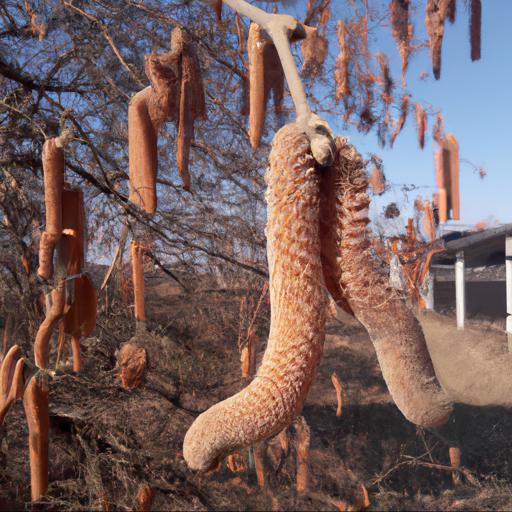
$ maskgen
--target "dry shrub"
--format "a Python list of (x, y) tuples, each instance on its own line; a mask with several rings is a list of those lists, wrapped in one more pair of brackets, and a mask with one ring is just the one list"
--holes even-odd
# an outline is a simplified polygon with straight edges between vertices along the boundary
[(420, 103), (416, 102), (414, 104), (415, 116), (417, 131), (418, 142), (421, 149), (424, 149), (425, 141), (425, 135), (427, 127), (427, 117), (426, 113)]
[(481, 56), (481, 0), (470, 0), (470, 33), (471, 55), (471, 61), (479, 60)]
[(405, 78), (410, 50), (410, 42), (412, 38), (412, 25), (409, 21), (409, 8), (410, 0), (391, 0), (389, 7), (392, 29), (392, 33), (398, 47), (402, 64), (402, 81), (405, 86)]

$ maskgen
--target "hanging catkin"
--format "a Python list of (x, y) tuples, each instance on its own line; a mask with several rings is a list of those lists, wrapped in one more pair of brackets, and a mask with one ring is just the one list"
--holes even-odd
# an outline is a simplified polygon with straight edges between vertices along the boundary
[(442, 45), (444, 34), (444, 28), (447, 11), (447, 0), (427, 0), (426, 8), (425, 21), (426, 30), (430, 40), (430, 45), (433, 70), (434, 76), (436, 80), (440, 78), (441, 68), (441, 59)]
[(185, 436), (183, 452), (187, 464), (193, 469), (206, 470), (213, 467), (228, 454), (276, 434), (292, 422), (301, 409), (317, 368), (323, 348), (327, 302), (320, 255), (319, 222), (319, 176), (307, 137), (297, 124), (289, 124), (279, 130), (274, 139), (270, 156), (270, 166), (266, 178), (268, 189), (266, 195), (268, 206), (267, 236), (270, 277), (271, 324), (267, 348), (257, 375), (250, 385), (235, 395), (213, 406), (197, 418)]
[(151, 215), (155, 213), (157, 204), (156, 189), (156, 177), (158, 164), (157, 153), (157, 133), (150, 116), (148, 107), (151, 96), (153, 93), (150, 85), (132, 97), (128, 110), (129, 169), (130, 179), (130, 191), (129, 198), (132, 203), (138, 206)]
[(392, 134), (390, 139), (390, 143), (391, 147), (393, 146), (397, 136), (402, 130), (405, 124), (409, 110), (409, 95), (405, 94), (402, 98), (401, 102), (400, 111), (400, 116), (397, 121), (395, 128)]
[(456, 0), (447, 0), (446, 16), (450, 23), (454, 25), (456, 18)]
[(457, 139), (454, 134), (448, 133), (444, 138), (441, 145), (443, 154), (443, 172), (445, 185), (446, 190), (447, 188), (448, 212), (449, 214), (451, 209), (451, 218), (454, 220), (460, 220), (459, 178), (459, 147)]
[(417, 131), (418, 142), (421, 149), (424, 149), (425, 141), (425, 135), (427, 128), (427, 116), (423, 108), (420, 103), (416, 102), (414, 103), (415, 119), (416, 123)]
[(313, 30), (306, 30), (306, 36), (301, 45), (301, 50), (304, 61), (301, 71), (306, 77), (311, 77), (315, 78), (321, 74), (328, 51), (328, 40), (324, 36), (319, 34), (316, 28)]
[(402, 64), (402, 82), (405, 87), (405, 78), (408, 65), (408, 61), (410, 50), (410, 41), (412, 38), (412, 25), (409, 21), (409, 8), (410, 0), (391, 0), (389, 7), (390, 13), (392, 32), (394, 38), (399, 50)]
[(481, 56), (481, 0), (470, 0), (470, 33), (471, 55), (471, 61), (479, 60)]
[(334, 69), (336, 87), (335, 92), (335, 99), (337, 104), (341, 100), (346, 98), (351, 95), (350, 79), (349, 72), (351, 58), (350, 53), (350, 49), (348, 41), (348, 36), (346, 24), (344, 20), (339, 20), (337, 23), (337, 36), (340, 52), (335, 63), (335, 71)]
[(144, 287), (143, 255), (143, 249), (141, 245), (135, 241), (132, 240), (130, 246), (130, 250), (132, 265), (132, 274), (134, 293), (134, 313), (136, 322), (142, 326), (146, 320), (145, 312)]
[(47, 280), (51, 279), (53, 275), (53, 255), (55, 246), (61, 235), (62, 231), (62, 192), (64, 181), (64, 153), (62, 148), (57, 147), (55, 138), (51, 138), (46, 140), (43, 146), (42, 156), (42, 160), (44, 179), (44, 191), (46, 215), (46, 221), (45, 230), (41, 237), (39, 252), (39, 264), (38, 275)]
[[(338, 251), (338, 263), (342, 269), (339, 285), (356, 317), (366, 328), (374, 345), (385, 382), (397, 406), (409, 421), (427, 427), (439, 426), (448, 419), (452, 409), (448, 397), (439, 385), (430, 357), (422, 329), (412, 312), (388, 282), (388, 275), (376, 268), (367, 228), (370, 199), (367, 193), (368, 179), (361, 156), (344, 139), (337, 139), (338, 152), (334, 164), (322, 172), (321, 217), (333, 232), (329, 240), (334, 240), (333, 252)], [(333, 195), (336, 201), (332, 205)]]
[(265, 106), (264, 61), (264, 51), (265, 47), (268, 43), (264, 38), (261, 27), (255, 23), (250, 24), (247, 47), (248, 51), (249, 77), (249, 136), (252, 148), (256, 149), (259, 145), (263, 131), (265, 119)]

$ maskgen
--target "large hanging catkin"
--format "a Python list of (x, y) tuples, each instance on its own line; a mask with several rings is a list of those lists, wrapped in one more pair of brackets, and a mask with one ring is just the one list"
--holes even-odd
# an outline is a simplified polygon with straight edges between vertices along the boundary
[[(439, 426), (448, 419), (452, 409), (448, 397), (438, 383), (421, 327), (410, 309), (389, 284), (388, 276), (377, 268), (372, 252), (367, 230), (369, 198), (367, 192), (368, 178), (360, 155), (342, 139), (337, 138), (338, 151), (334, 164), (322, 172), (321, 220), (333, 230), (330, 237), (336, 244), (330, 251), (338, 251), (338, 263), (342, 269), (339, 285), (356, 317), (366, 328), (373, 342), (384, 378), (393, 399), (406, 418), (416, 424), (427, 427)], [(331, 204), (334, 195), (336, 204)], [(335, 191), (328, 194), (324, 191)]]
[(213, 467), (226, 455), (277, 433), (289, 424), (301, 409), (321, 357), (325, 335), (326, 307), (327, 303), (320, 256), (319, 221), (319, 176), (307, 137), (296, 124), (289, 124), (281, 129), (275, 136), (270, 157), (270, 167), (266, 177), (267, 185), (268, 221), (266, 230), (270, 276), (271, 325), (267, 347), (257, 375), (248, 387), (230, 398), (215, 405), (197, 418), (185, 436), (183, 450), (184, 458), (191, 469), (206, 470)]
[(43, 146), (42, 160), (44, 179), (44, 189), (46, 216), (46, 220), (45, 231), (41, 238), (39, 253), (39, 265), (38, 274), (42, 277), (47, 280), (51, 279), (53, 275), (53, 255), (55, 246), (61, 235), (62, 231), (62, 192), (64, 181), (64, 153), (62, 148), (57, 147), (55, 138), (51, 138), (46, 140)]
[(128, 110), (129, 169), (130, 177), (130, 191), (129, 198), (131, 202), (144, 210), (149, 214), (154, 214), (157, 205), (156, 188), (156, 178), (158, 162), (157, 155), (157, 133), (150, 116), (148, 106), (153, 89), (149, 86), (132, 97)]
[(471, 55), (471, 61), (479, 60), (481, 56), (481, 0), (470, 0), (470, 33)]
[(415, 116), (417, 131), (418, 142), (421, 149), (424, 149), (425, 141), (425, 135), (427, 127), (427, 117), (426, 113), (420, 103), (416, 102), (414, 104)]

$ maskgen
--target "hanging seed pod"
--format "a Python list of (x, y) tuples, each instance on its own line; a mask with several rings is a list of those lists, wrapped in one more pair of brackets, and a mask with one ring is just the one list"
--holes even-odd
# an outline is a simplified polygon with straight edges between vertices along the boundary
[(376, 58), (380, 68), (380, 74), (379, 81), (382, 88), (381, 96), (384, 103), (387, 109), (392, 103), (393, 99), (393, 93), (394, 83), (390, 72), (388, 56), (380, 52), (376, 54)]
[(27, 385), (23, 398), (23, 402), (29, 433), (29, 449), (31, 480), (31, 495), (32, 501), (36, 501), (46, 494), (48, 487), (48, 455), (49, 439), (48, 441), (49, 427), (48, 384), (46, 375), (39, 373), (32, 377)]
[(432, 135), (434, 140), (439, 144), (442, 144), (442, 140), (444, 139), (444, 134), (443, 119), (442, 115), (439, 111), (436, 116), (435, 125), (434, 123), (433, 131)]
[(322, 71), (324, 63), (328, 53), (328, 40), (323, 36), (318, 33), (318, 29), (306, 30), (306, 36), (301, 45), (301, 50), (304, 61), (301, 71), (304, 76), (314, 78), (320, 75)]
[(381, 195), (385, 190), (385, 179), (384, 174), (378, 166), (374, 164), (372, 172), (370, 178), (370, 184), (375, 195)]
[(342, 414), (342, 387), (341, 382), (335, 372), (333, 372), (331, 376), (331, 380), (336, 392), (337, 402), (337, 407), (336, 416), (341, 418)]
[(44, 189), (46, 216), (45, 232), (41, 236), (39, 252), (39, 262), (38, 275), (47, 280), (51, 279), (53, 275), (53, 256), (55, 247), (62, 233), (62, 191), (64, 183), (64, 154), (63, 149), (57, 146), (55, 137), (46, 140), (43, 146), (42, 160), (44, 179)]
[(130, 250), (132, 265), (132, 274), (134, 293), (134, 313), (137, 326), (144, 328), (146, 320), (144, 298), (144, 288), (145, 290), (144, 282), (143, 259), (143, 248), (135, 241), (133, 239), (130, 245)]
[(471, 61), (479, 60), (481, 56), (481, 0), (470, 0), (470, 33), (471, 55)]
[(265, 47), (268, 43), (264, 38), (261, 28), (255, 23), (251, 23), (249, 33), (247, 46), (248, 50), (249, 78), (250, 89), (249, 96), (250, 107), (249, 118), (249, 136), (252, 148), (256, 149), (259, 145), (263, 131), (265, 119), (265, 88), (264, 75), (265, 71), (264, 62), (264, 51)]
[(156, 179), (158, 163), (157, 152), (157, 133), (150, 116), (148, 106), (152, 92), (152, 87), (147, 87), (131, 98), (128, 110), (129, 169), (130, 179), (130, 187), (129, 200), (152, 216), (155, 212), (157, 204), (156, 189)]
[(15, 401), (22, 398), (25, 384), (23, 372), (25, 361), (21, 356), (20, 348), (16, 345), (13, 345), (6, 354), (0, 364), (0, 426), (1, 426), (10, 407)]
[[(443, 160), (443, 172), (445, 179), (445, 188), (447, 189), (448, 199), (448, 211), (451, 212), (451, 218), (455, 220), (460, 220), (459, 176), (459, 147), (457, 139), (454, 134), (447, 134), (442, 142)], [(449, 186), (446, 185), (449, 181)]]
[(412, 38), (412, 25), (409, 21), (409, 8), (410, 0), (391, 0), (389, 7), (390, 11), (391, 24), (392, 28), (392, 34), (398, 47), (402, 63), (402, 82), (405, 87), (405, 78), (408, 65), (408, 61), (410, 50), (410, 42)]
[(423, 220), (424, 230), (426, 235), (429, 240), (435, 240), (437, 231), (434, 216), (432, 205), (427, 199), (424, 203), (423, 208), (424, 215)]
[(438, 187), (437, 198), (437, 205), (438, 209), (439, 221), (444, 223), (448, 220), (448, 216), (447, 193), (445, 186), (444, 161), (443, 156), (443, 152), (444, 151), (440, 150), (435, 152), (435, 166), (436, 182)]
[(446, 16), (450, 23), (454, 25), (456, 18), (456, 0), (446, 0), (447, 2), (446, 12)]
[(425, 22), (426, 30), (430, 40), (431, 56), (434, 76), (437, 81), (440, 77), (441, 69), (441, 56), (444, 33), (445, 18), (447, 13), (446, 4), (446, 0), (427, 0), (426, 9)]
[(414, 102), (415, 117), (417, 130), (418, 142), (421, 149), (424, 149), (425, 141), (425, 135), (427, 127), (427, 116), (425, 112), (420, 103)]
[(377, 270), (368, 234), (368, 208), (370, 200), (367, 194), (368, 180), (361, 156), (343, 139), (337, 139), (338, 152), (334, 164), (321, 172), (322, 192), (334, 189), (335, 204), (331, 202), (331, 196), (321, 195), (320, 216), (332, 227), (334, 244), (333, 252), (338, 251), (338, 263), (342, 269), (339, 285), (356, 317), (367, 329), (375, 348), (384, 379), (395, 402), (406, 418), (415, 424), (431, 427), (443, 424), (448, 418), (452, 409), (449, 399), (437, 380), (422, 329), (412, 312), (396, 291), (389, 284), (388, 276)]
[(341, 99), (345, 99), (352, 94), (351, 93), (349, 70), (351, 58), (346, 24), (344, 20), (339, 20), (337, 23), (337, 36), (340, 52), (336, 60), (334, 74), (335, 72), (335, 85), (336, 83), (335, 98), (337, 104)]
[(184, 74), (181, 79), (179, 122), (177, 138), (176, 155), (178, 169), (183, 185), (184, 190), (190, 191), (191, 181), (189, 170), (189, 160), (190, 146), (193, 136), (193, 119), (191, 109), (191, 105), (192, 101), (191, 96), (192, 77)]
[(401, 102), (400, 111), (400, 115), (390, 139), (390, 143), (391, 147), (393, 146), (397, 136), (402, 130), (405, 124), (409, 110), (409, 95), (405, 94), (402, 98)]
[(190, 468), (204, 471), (216, 466), (226, 455), (276, 434), (289, 424), (301, 409), (321, 356), (325, 334), (326, 300), (320, 253), (318, 196), (319, 192), (319, 175), (315, 170), (316, 163), (311, 153), (308, 138), (297, 124), (288, 124), (275, 135), (270, 159), (270, 167), (266, 177), (268, 188), (266, 195), (268, 206), (267, 236), (270, 274), (271, 328), (266, 350), (256, 378), (244, 389), (235, 395), (217, 404), (198, 416), (186, 434), (183, 447), (184, 457)]

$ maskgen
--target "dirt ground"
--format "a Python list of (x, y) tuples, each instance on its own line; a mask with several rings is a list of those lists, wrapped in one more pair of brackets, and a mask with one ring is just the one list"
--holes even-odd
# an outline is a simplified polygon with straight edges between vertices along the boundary
[[(471, 324), (465, 331), (457, 331), (453, 319), (430, 313), (420, 317), (440, 380), (461, 405), (457, 405), (450, 423), (437, 431), (420, 430), (405, 420), (392, 402), (384, 384), (371, 343), (364, 329), (354, 320), (342, 314), (330, 319), (323, 360), (302, 413), (311, 430), (309, 492), (296, 493), (296, 435), (293, 425), (288, 430), (289, 449), (284, 453), (275, 438), (262, 445), (265, 464), (265, 488), (258, 487), (251, 455), (247, 449), (237, 455), (238, 471), (232, 472), (225, 463), (215, 472), (204, 475), (188, 470), (182, 456), (182, 439), (191, 422), (201, 411), (245, 386), (248, 380), (241, 378), (237, 343), (240, 293), (173, 293), (157, 282), (148, 291), (150, 334), (136, 341), (147, 349), (149, 365), (144, 386), (131, 392), (120, 387), (115, 355), (119, 345), (132, 337), (133, 326), (129, 308), (120, 304), (101, 316), (94, 336), (83, 341), (85, 368), (81, 375), (73, 374), (68, 366), (58, 370), (51, 383), (50, 406), (51, 421), (50, 486), (48, 496), (35, 507), (39, 510), (134, 510), (137, 488), (146, 482), (156, 491), (152, 510), (341, 510), (361, 504), (361, 483), (368, 489), (371, 510), (512, 510), (512, 440), (512, 415), (510, 410), (512, 377), (506, 339), (500, 331)], [(0, 510), (24, 510), (30, 500), (27, 435), (22, 406), (18, 402), (0, 430)], [(449, 465), (448, 448), (455, 446), (462, 450), (462, 468), (455, 483)], [(330, 379), (335, 371), (343, 386), (343, 409), (341, 418), (336, 417), (336, 395)], [(264, 338), (268, 325), (268, 310), (256, 324), (257, 334)]]

